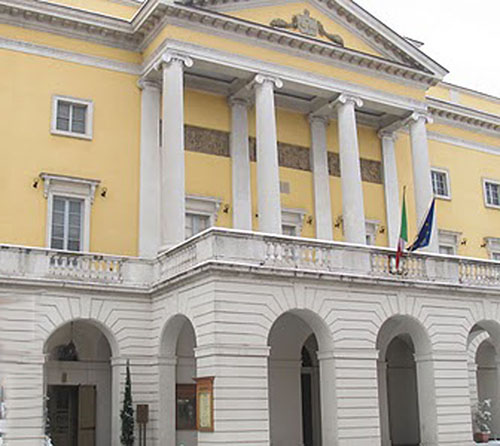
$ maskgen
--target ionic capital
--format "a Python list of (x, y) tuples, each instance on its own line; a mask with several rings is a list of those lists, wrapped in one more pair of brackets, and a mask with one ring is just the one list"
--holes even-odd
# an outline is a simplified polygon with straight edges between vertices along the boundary
[(363, 100), (359, 97), (344, 93), (343, 93), (334, 101), (333, 105), (335, 106), (353, 104), (355, 108), (362, 108), (364, 104)]
[(185, 54), (169, 50), (167, 50), (161, 57), (157, 65), (157, 70), (160, 70), (164, 68), (169, 66), (174, 63), (180, 64), (188, 68), (193, 66), (193, 62), (192, 58)]
[(324, 115), (320, 115), (312, 113), (311, 112), (308, 117), (310, 124), (318, 123), (321, 124), (326, 127), (328, 126), (330, 122), (330, 118), (328, 116)]
[(140, 90), (153, 89), (159, 90), (161, 89), (161, 85), (157, 82), (152, 80), (144, 79), (140, 79), (137, 81), (137, 85)]
[(233, 96), (229, 96), (228, 98), (228, 102), (231, 107), (236, 106), (249, 107), (251, 102), (250, 100), (242, 97)]
[(414, 111), (408, 119), (408, 123), (410, 124), (416, 122), (423, 121), (425, 125), (426, 124), (433, 124), (433, 120), (429, 113), (418, 111)]
[(394, 143), (397, 139), (397, 133), (396, 131), (380, 130), (378, 133), (379, 138), (383, 140), (385, 139), (392, 140)]
[(254, 79), (254, 83), (261, 85), (263, 85), (267, 83), (271, 83), (272, 84), (274, 88), (278, 88), (278, 89), (283, 87), (283, 81), (279, 78), (275, 76), (271, 75), (263, 74), (257, 74)]

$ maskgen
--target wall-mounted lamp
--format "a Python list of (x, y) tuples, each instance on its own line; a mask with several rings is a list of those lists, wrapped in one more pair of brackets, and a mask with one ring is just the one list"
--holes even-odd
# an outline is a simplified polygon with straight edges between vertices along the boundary
[(487, 242), (485, 241), (479, 246), (482, 248), (486, 248), (487, 244)]
[(33, 188), (37, 189), (40, 181), (40, 179), (41, 178), (37, 177), (33, 179), (32, 186)]
[(101, 197), (106, 198), (108, 190), (106, 187), (102, 187), (100, 193)]
[(460, 240), (460, 245), (462, 246), (466, 246), (468, 242), (468, 239), (466, 238), (462, 238), (461, 242)]
[(230, 208), (229, 204), (224, 204), (222, 208), (222, 212), (226, 214), (228, 214), (230, 209)]
[(259, 218), (259, 214), (257, 213), (255, 213), (255, 218)]
[(339, 228), (342, 225), (343, 221), (343, 217), (344, 216), (340, 215), (336, 218), (334, 225), (335, 228)]
[(305, 220), (306, 224), (311, 225), (313, 222), (313, 218), (310, 214), (308, 217), (307, 215)]
[(386, 230), (385, 226), (380, 226), (380, 228), (378, 232), (381, 234), (384, 234)]

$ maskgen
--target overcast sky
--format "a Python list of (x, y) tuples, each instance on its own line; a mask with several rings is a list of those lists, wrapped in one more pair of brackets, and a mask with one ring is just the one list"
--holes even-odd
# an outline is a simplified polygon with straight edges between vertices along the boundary
[(500, 0), (354, 0), (360, 5), (401, 35), (424, 42), (423, 51), (451, 72), (446, 76), (445, 81), (500, 97)]

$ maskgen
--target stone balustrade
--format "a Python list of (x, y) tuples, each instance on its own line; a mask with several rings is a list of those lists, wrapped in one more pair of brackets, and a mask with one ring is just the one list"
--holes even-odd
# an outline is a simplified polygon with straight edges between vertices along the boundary
[(130, 287), (146, 290), (153, 286), (176, 279), (209, 266), (257, 271), (264, 270), (277, 274), (301, 273), (406, 282), (418, 282), (487, 288), (500, 286), (500, 262), (444, 255), (415, 253), (410, 255), (404, 255), (397, 270), (394, 250), (351, 244), (216, 228), (212, 228), (164, 252), (154, 259), (84, 253), (72, 253), (40, 248), (33, 248), (5, 245), (0, 245), (0, 281), (39, 280), (57, 282), (71, 282), (88, 285), (103, 284), (109, 286)]

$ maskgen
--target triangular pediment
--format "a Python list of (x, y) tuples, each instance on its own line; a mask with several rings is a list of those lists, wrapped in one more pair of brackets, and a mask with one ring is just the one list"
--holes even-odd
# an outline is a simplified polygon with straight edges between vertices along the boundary
[(287, 32), (301, 37), (313, 39), (334, 45), (340, 45), (347, 49), (401, 64), (443, 79), (448, 71), (425, 54), (413, 43), (398, 34), (351, 0), (191, 0), (185, 0), (184, 4), (218, 12), (235, 18)]

